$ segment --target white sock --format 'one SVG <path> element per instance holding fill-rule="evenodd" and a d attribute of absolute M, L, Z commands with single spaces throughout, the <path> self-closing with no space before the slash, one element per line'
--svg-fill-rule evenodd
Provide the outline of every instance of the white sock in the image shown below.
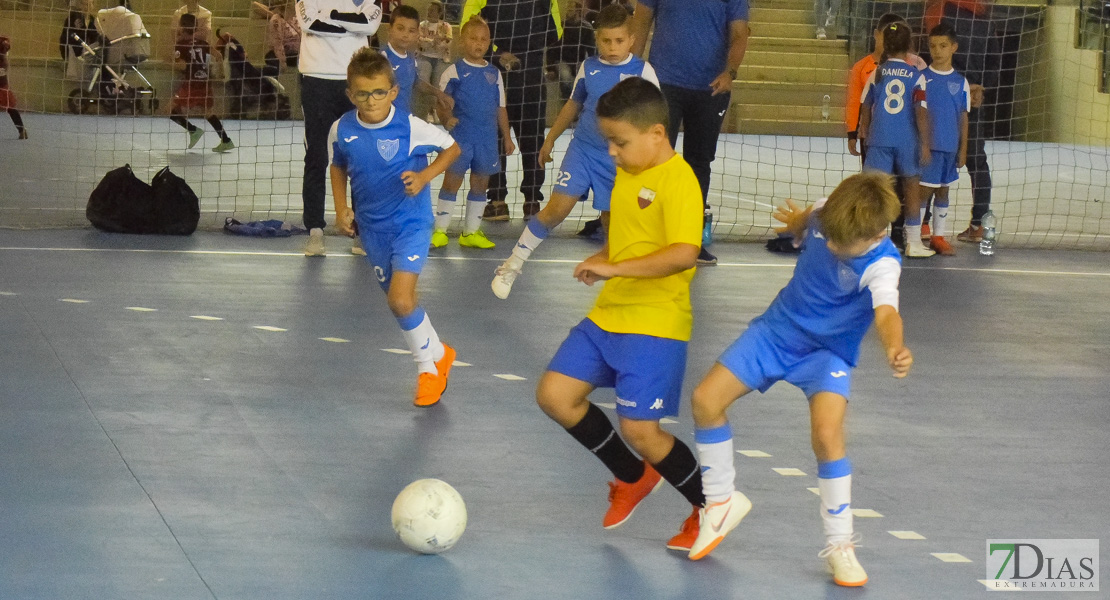
<path fill-rule="evenodd" d="M 404 317 L 399 317 L 398 321 L 401 326 L 405 339 L 414 358 L 418 365 L 418 371 L 422 373 L 437 373 L 435 362 L 443 358 L 445 351 L 437 333 L 423 309 L 419 307 L 412 313 Z"/>
<path fill-rule="evenodd" d="M 478 193 L 471 191 L 467 196 L 465 224 L 464 227 L 464 234 L 469 234 L 477 231 L 480 229 L 483 212 L 487 203 L 487 199 L 484 192 Z"/>
<path fill-rule="evenodd" d="M 727 423 L 722 426 L 710 429 L 695 429 L 695 439 L 698 456 L 702 471 L 702 488 L 708 503 L 727 501 L 735 490 L 735 470 L 733 454 L 733 440 L 730 425 Z"/>
<path fill-rule="evenodd" d="M 943 205 L 939 199 L 934 202 L 932 228 L 932 236 L 943 237 L 946 231 L 946 223 L 949 205 L 946 198 Z"/>
<path fill-rule="evenodd" d="M 550 230 L 540 222 L 538 218 L 531 219 L 519 238 L 517 243 L 512 253 L 512 257 L 519 260 L 519 264 L 514 264 L 518 261 L 513 261 L 513 266 L 519 268 L 523 263 L 529 259 L 531 254 L 544 240 L 549 235 Z"/>
<path fill-rule="evenodd" d="M 919 223 L 925 223 L 925 216 L 928 210 L 928 202 L 924 203 L 920 210 Z"/>
<path fill-rule="evenodd" d="M 851 468 L 849 460 L 845 457 L 836 461 L 818 464 L 818 487 L 820 495 L 820 509 L 824 532 L 828 542 L 836 543 L 848 540 L 853 535 L 853 517 L 851 507 Z"/>
<path fill-rule="evenodd" d="M 905 239 L 907 246 L 911 245 L 916 246 L 922 245 L 921 236 L 921 225 L 919 223 L 915 225 L 906 224 L 904 227 Z"/>
<path fill-rule="evenodd" d="M 439 230 L 446 231 L 450 224 L 456 204 L 457 195 L 457 191 L 453 193 L 441 189 L 438 196 L 437 209 L 435 215 L 435 229 Z"/>

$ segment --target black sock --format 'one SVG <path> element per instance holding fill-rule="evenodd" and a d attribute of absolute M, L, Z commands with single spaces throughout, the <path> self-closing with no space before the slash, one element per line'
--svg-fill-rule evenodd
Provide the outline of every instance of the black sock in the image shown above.
<path fill-rule="evenodd" d="M 186 129 L 190 134 L 198 128 L 189 122 L 186 118 L 180 115 L 171 115 L 170 119 L 175 123 Z"/>
<path fill-rule="evenodd" d="M 20 113 L 15 108 L 11 108 L 7 110 L 7 111 L 18 131 L 21 132 L 24 130 L 24 125 Z"/>
<path fill-rule="evenodd" d="M 598 457 L 618 480 L 628 483 L 634 483 L 642 477 L 644 472 L 644 462 L 634 455 L 618 434 L 607 417 L 596 405 L 590 403 L 587 412 L 580 422 L 567 429 L 569 434 Z"/>
<path fill-rule="evenodd" d="M 213 115 L 207 117 L 208 124 L 211 124 L 220 137 L 221 141 L 226 142 L 230 141 L 230 139 L 227 135 L 223 127 L 221 122 L 218 117 Z"/>
<path fill-rule="evenodd" d="M 705 498 L 702 487 L 701 471 L 696 459 L 688 446 L 676 438 L 672 450 L 657 464 L 653 465 L 660 475 L 680 492 L 693 506 L 705 506 Z"/>

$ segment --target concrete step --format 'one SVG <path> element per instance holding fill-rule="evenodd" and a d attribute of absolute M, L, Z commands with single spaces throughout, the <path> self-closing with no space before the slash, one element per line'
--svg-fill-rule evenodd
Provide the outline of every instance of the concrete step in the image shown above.
<path fill-rule="evenodd" d="M 821 122 L 798 122 L 767 120 L 742 120 L 738 122 L 728 122 L 726 132 L 759 135 L 779 135 L 817 137 L 836 137 L 841 138 L 845 136 L 843 123 Z"/>
<path fill-rule="evenodd" d="M 802 39 L 766 37 L 760 34 L 749 37 L 748 50 L 808 53 L 830 53 L 837 52 L 847 55 L 847 40 L 820 40 L 812 39 L 812 36 Z"/>
<path fill-rule="evenodd" d="M 783 82 L 739 82 L 734 83 L 732 90 L 732 103 L 740 102 L 746 104 L 787 104 L 820 106 L 825 95 L 830 96 L 830 107 L 844 107 L 846 99 L 846 84 L 803 84 Z"/>
<path fill-rule="evenodd" d="M 760 49 L 749 49 L 745 54 L 743 64 L 754 66 L 768 66 L 775 67 L 779 66 L 842 69 L 846 73 L 851 69 L 852 64 L 848 56 L 842 53 L 834 51 L 829 53 L 779 52 Z"/>
<path fill-rule="evenodd" d="M 760 0 L 751 4 L 751 10 L 762 9 L 785 9 L 807 11 L 811 14 L 813 13 L 814 4 L 813 0 Z"/>
<path fill-rule="evenodd" d="M 749 24 L 772 23 L 780 23 L 803 24 L 814 25 L 812 5 L 807 9 L 803 10 L 783 8 L 779 8 L 777 5 L 773 8 L 764 8 L 754 7 L 750 9 Z"/>
<path fill-rule="evenodd" d="M 843 129 L 844 115 L 844 107 L 830 107 L 830 112 L 827 121 L 822 114 L 822 109 L 820 105 L 777 105 L 749 104 L 745 102 L 734 102 L 731 108 L 733 119 L 746 120 L 804 122 L 831 122 Z"/>
<path fill-rule="evenodd" d="M 845 84 L 847 79 L 847 71 L 843 69 L 834 69 L 803 67 L 769 66 L 751 65 L 742 64 L 738 71 L 736 81 L 741 82 L 778 82 L 812 84 Z"/>
<path fill-rule="evenodd" d="M 816 30 L 814 24 L 810 23 L 782 23 L 753 21 L 749 24 L 752 34 L 762 37 L 796 40 L 809 39 L 815 39 L 815 34 Z"/>

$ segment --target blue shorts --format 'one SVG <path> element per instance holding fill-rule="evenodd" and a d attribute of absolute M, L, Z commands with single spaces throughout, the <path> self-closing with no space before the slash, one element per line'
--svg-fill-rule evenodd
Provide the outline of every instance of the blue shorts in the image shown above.
<path fill-rule="evenodd" d="M 900 177 L 914 177 L 919 176 L 921 172 L 919 162 L 918 150 L 916 146 L 905 145 L 898 147 L 868 146 L 864 166 L 864 170 L 878 171 Z"/>
<path fill-rule="evenodd" d="M 547 369 L 590 384 L 596 387 L 614 387 L 617 396 L 616 411 L 619 416 L 635 420 L 658 420 L 663 417 L 678 415 L 688 342 L 648 335 L 611 333 L 603 330 L 587 317 L 573 328 L 548 365 Z"/>
<path fill-rule="evenodd" d="M 576 198 L 582 198 L 589 190 L 593 189 L 593 209 L 605 211 L 610 211 L 610 201 L 616 172 L 616 168 L 612 158 L 607 151 L 602 151 L 582 143 L 577 143 L 572 139 L 555 180 L 554 191 Z"/>
<path fill-rule="evenodd" d="M 432 225 L 413 227 L 397 232 L 372 231 L 361 227 L 359 233 L 362 245 L 367 254 L 367 259 L 373 267 L 375 276 L 383 289 L 388 291 L 393 272 L 401 271 L 419 274 L 425 264 L 433 230 Z"/>
<path fill-rule="evenodd" d="M 472 174 L 489 176 L 498 173 L 501 169 L 500 156 L 497 137 L 461 136 L 455 139 L 461 150 L 461 155 L 448 168 L 449 172 L 456 175 L 463 175 L 469 170 Z"/>
<path fill-rule="evenodd" d="M 956 166 L 957 153 L 931 150 L 931 162 L 924 166 L 922 170 L 920 185 L 932 188 L 947 187 L 957 182 L 959 177 L 958 170 Z"/>
<path fill-rule="evenodd" d="M 790 347 L 765 325 L 757 320 L 731 345 L 719 357 L 718 362 L 732 373 L 747 387 L 764 392 L 777 381 L 784 380 L 800 388 L 808 399 L 818 392 L 831 392 L 849 398 L 852 368 L 843 359 L 824 348 L 816 348 L 803 351 Z"/>

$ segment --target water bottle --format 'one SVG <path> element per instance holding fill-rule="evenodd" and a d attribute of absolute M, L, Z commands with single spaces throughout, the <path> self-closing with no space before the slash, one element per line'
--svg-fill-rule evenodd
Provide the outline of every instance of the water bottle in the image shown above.
<path fill-rule="evenodd" d="M 992 211 L 988 210 L 983 216 L 981 220 L 982 236 L 979 247 L 979 254 L 986 256 L 992 256 L 994 253 L 994 243 L 996 236 L 996 218 Z"/>
<path fill-rule="evenodd" d="M 712 244 L 712 228 L 713 214 L 707 210 L 704 214 L 702 238 L 702 247 Z"/>

